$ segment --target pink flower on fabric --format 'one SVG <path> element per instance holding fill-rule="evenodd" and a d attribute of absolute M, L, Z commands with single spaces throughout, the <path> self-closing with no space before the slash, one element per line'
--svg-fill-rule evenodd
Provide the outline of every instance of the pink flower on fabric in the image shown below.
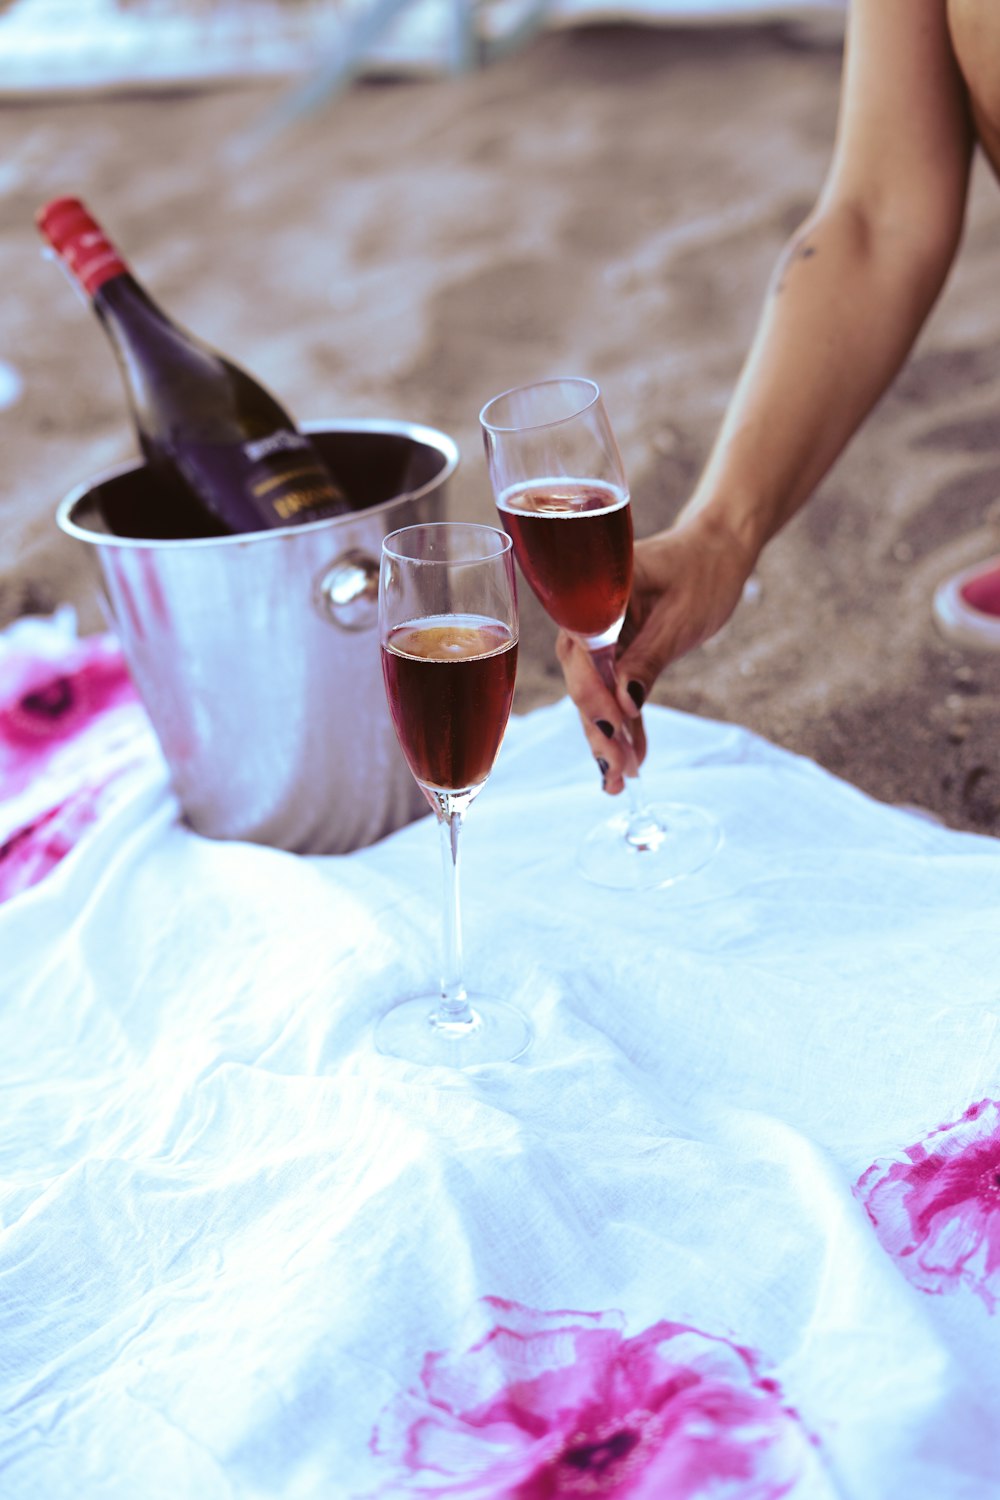
<path fill-rule="evenodd" d="M 34 819 L 17 828 L 9 837 L 0 842 L 0 903 L 36 884 L 65 857 L 99 818 L 112 800 L 115 778 L 100 786 L 82 788 Z"/>
<path fill-rule="evenodd" d="M 62 614 L 51 619 L 27 617 L 0 634 L 0 902 L 41 881 L 105 813 L 131 776 L 149 766 L 159 755 L 152 732 L 128 673 L 118 642 L 110 634 L 76 638 L 75 624 Z"/>
<path fill-rule="evenodd" d="M 0 791 L 6 796 L 21 788 L 54 758 L 65 746 L 97 720 L 121 705 L 136 703 L 137 696 L 116 641 L 108 636 L 95 636 L 69 642 L 57 635 L 45 651 L 40 643 L 7 650 L 0 658 Z"/>
<path fill-rule="evenodd" d="M 987 1099 L 972 1105 L 958 1121 L 938 1127 L 920 1142 L 906 1149 L 902 1160 L 874 1162 L 854 1186 L 883 1245 L 912 1284 L 929 1293 L 954 1293 L 963 1283 L 979 1296 L 990 1313 L 995 1312 L 1000 1294 L 1000 1105 Z"/>
<path fill-rule="evenodd" d="M 789 1494 L 803 1471 L 813 1442 L 773 1381 L 761 1376 L 751 1352 L 685 1325 L 663 1321 L 628 1339 L 619 1313 L 541 1312 L 495 1298 L 484 1298 L 481 1307 L 494 1322 L 485 1335 L 458 1354 L 437 1352 L 426 1355 L 418 1383 L 388 1406 L 371 1438 L 372 1452 L 394 1463 L 395 1477 L 378 1495 L 456 1496 L 471 1500 L 554 1500 L 558 1497 L 616 1496 L 624 1500 L 690 1500 L 707 1495 L 772 1500 Z"/>

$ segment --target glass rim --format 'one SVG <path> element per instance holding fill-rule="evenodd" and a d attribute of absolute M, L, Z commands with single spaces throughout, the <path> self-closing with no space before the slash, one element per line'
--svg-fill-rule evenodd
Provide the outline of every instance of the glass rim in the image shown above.
<path fill-rule="evenodd" d="M 381 545 L 382 554 L 404 562 L 429 565 L 472 566 L 496 560 L 510 553 L 513 545 L 510 536 L 502 529 L 485 523 L 441 520 L 412 523 L 395 529 L 384 536 Z M 454 557 L 443 555 L 436 557 L 417 557 L 400 550 L 392 544 L 399 538 L 416 532 L 461 533 L 479 533 L 492 538 L 495 544 L 492 550 L 484 550 L 480 556 Z"/>
<path fill-rule="evenodd" d="M 589 410 L 601 400 L 601 390 L 598 383 L 588 377 L 566 376 L 522 383 L 498 393 L 489 399 L 480 410 L 479 421 L 483 428 L 492 433 L 514 433 L 544 430 L 574 420 Z M 486 415 L 490 408 L 505 400 L 525 392 L 550 388 L 557 386 L 577 386 L 589 391 L 589 397 L 564 415 L 540 421 L 509 424 L 492 421 Z"/>

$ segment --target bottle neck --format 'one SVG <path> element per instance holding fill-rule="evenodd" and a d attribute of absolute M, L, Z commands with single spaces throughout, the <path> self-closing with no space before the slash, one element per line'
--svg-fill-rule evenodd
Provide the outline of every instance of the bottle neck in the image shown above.
<path fill-rule="evenodd" d="M 35 219 L 41 233 L 61 261 L 64 269 L 89 301 L 101 321 L 132 384 L 139 383 L 140 366 L 149 363 L 150 350 L 155 349 L 161 365 L 172 358 L 176 364 L 179 350 L 188 379 L 199 364 L 210 377 L 218 377 L 219 358 L 192 336 L 179 328 L 136 279 L 129 265 L 80 199 L 64 197 L 53 200 L 41 209 Z M 148 346 L 146 359 L 137 357 L 136 348 L 144 339 Z"/>
<path fill-rule="evenodd" d="M 167 324 L 168 320 L 163 312 L 129 270 L 125 269 L 104 279 L 92 290 L 84 288 L 88 292 L 95 311 L 105 322 L 116 319 L 127 309 L 130 316 L 134 317 L 137 313 L 160 324 Z"/>
<path fill-rule="evenodd" d="M 52 201 L 39 211 L 37 222 L 41 233 L 58 256 L 67 272 L 98 310 L 127 302 L 144 304 L 148 311 L 158 311 L 133 274 L 125 259 L 80 199 L 60 198 Z"/>
<path fill-rule="evenodd" d="M 80 233 L 55 249 L 70 273 L 89 297 L 96 301 L 99 293 L 112 282 L 125 279 L 135 283 L 130 268 L 113 245 L 96 227 Z"/>

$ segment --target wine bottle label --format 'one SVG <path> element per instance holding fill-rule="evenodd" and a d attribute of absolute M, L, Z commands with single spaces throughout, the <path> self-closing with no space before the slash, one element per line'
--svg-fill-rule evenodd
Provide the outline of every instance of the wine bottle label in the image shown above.
<path fill-rule="evenodd" d="M 312 446 L 301 434 L 282 428 L 264 438 L 252 441 L 244 445 L 243 451 L 251 462 L 256 462 L 271 454 L 283 451 L 299 450 L 301 452 L 308 452 Z"/>
<path fill-rule="evenodd" d="M 224 515 L 235 528 L 251 530 L 344 514 L 345 500 L 307 438 L 291 430 L 281 430 L 241 445 L 213 445 L 187 442 L 175 452 L 175 460 L 185 479 L 197 493 L 226 497 Z"/>

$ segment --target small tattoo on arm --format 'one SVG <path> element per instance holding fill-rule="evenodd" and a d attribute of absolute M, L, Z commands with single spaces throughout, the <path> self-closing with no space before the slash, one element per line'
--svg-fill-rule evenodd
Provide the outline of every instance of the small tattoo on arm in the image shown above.
<path fill-rule="evenodd" d="M 815 246 L 806 239 L 795 242 L 787 253 L 778 279 L 775 288 L 775 295 L 779 295 L 784 289 L 789 275 L 794 265 L 798 262 L 807 260 L 816 255 L 817 251 Z"/>

